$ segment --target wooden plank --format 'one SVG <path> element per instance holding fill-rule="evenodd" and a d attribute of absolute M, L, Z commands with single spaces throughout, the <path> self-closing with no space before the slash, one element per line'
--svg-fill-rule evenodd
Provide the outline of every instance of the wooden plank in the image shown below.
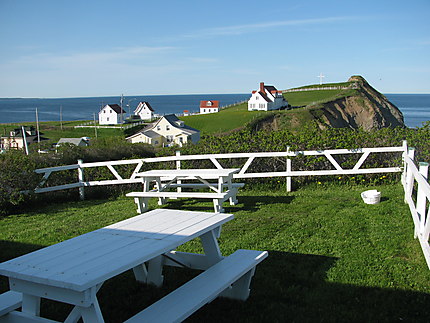
<path fill-rule="evenodd" d="M 21 307 L 22 301 L 22 294 L 18 292 L 13 291 L 9 291 L 4 293 L 0 294 L 0 317 L 20 307 Z"/>
<path fill-rule="evenodd" d="M 303 176 L 309 176 L 340 175 L 349 175 L 364 174 L 385 173 L 389 173 L 402 172 L 402 169 L 399 167 L 392 167 L 390 168 L 382 168 L 360 169 L 356 170 L 350 169 L 345 169 L 341 171 L 337 170 L 325 170 L 303 171 L 294 171 L 288 172 L 284 171 L 280 172 L 275 172 L 253 173 L 237 174 L 233 174 L 233 178 L 237 179 L 250 178 L 264 178 L 268 177 Z"/>
<path fill-rule="evenodd" d="M 77 183 L 66 184 L 54 186 L 42 188 L 37 188 L 33 191 L 36 193 L 39 193 L 55 191 L 67 189 L 76 188 L 81 187 L 81 184 L 79 182 Z"/>
<path fill-rule="evenodd" d="M 146 197 L 153 198 L 157 197 L 172 198 L 181 198 L 179 197 L 188 198 L 205 198 L 209 199 L 216 198 L 216 199 L 220 198 L 224 198 L 227 194 L 225 192 L 221 193 L 214 193 L 206 192 L 208 193 L 200 192 L 176 192 L 153 191 L 149 192 L 135 192 L 127 193 L 126 196 L 129 197 Z"/>
<path fill-rule="evenodd" d="M 252 250 L 238 250 L 190 281 L 180 287 L 146 309 L 126 321 L 126 323 L 149 322 L 181 322 L 200 308 L 215 298 L 224 290 L 267 257 L 267 252 L 256 251 Z"/>
<path fill-rule="evenodd" d="M 16 311 L 12 312 L 8 314 L 0 317 L 0 323 L 60 323 L 60 322 L 40 317 L 36 317 L 28 314 Z"/>

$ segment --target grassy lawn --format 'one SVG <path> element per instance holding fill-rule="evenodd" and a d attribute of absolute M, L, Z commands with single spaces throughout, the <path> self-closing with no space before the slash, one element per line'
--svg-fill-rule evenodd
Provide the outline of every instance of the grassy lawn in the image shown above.
<path fill-rule="evenodd" d="M 288 101 L 291 106 L 303 106 L 315 103 L 316 102 L 325 102 L 333 100 L 339 97 L 344 96 L 353 92 L 353 90 L 317 90 L 315 91 L 291 92 L 284 93 L 283 95 Z"/>
<path fill-rule="evenodd" d="M 260 188 L 241 190 L 238 197 L 239 205 L 226 207 L 226 212 L 235 214 L 235 219 L 224 225 L 220 239 L 220 249 L 225 256 L 239 248 L 269 250 L 269 257 L 258 266 L 251 287 L 251 297 L 245 302 L 217 299 L 190 317 L 189 322 L 281 322 L 364 321 L 381 322 L 404 321 L 427 322 L 430 314 L 430 272 L 425 262 L 418 241 L 413 239 L 413 224 L 408 208 L 403 202 L 402 185 L 384 185 L 373 187 L 382 192 L 382 202 L 377 205 L 366 205 L 361 201 L 360 193 L 370 187 L 352 186 L 327 186 L 323 184 L 303 187 L 289 194 L 282 188 L 276 189 Z M 74 201 L 64 203 L 40 205 L 36 208 L 0 219 L 0 262 L 135 215 L 135 205 L 132 199 L 120 197 L 116 199 L 102 200 Z M 165 268 L 165 285 L 160 289 L 136 283 L 131 272 L 127 272 L 105 283 L 99 293 L 99 299 L 106 322 L 121 322 L 196 275 L 195 271 L 176 268 Z M 212 203 L 193 200 L 172 200 L 164 207 L 212 212 Z M 64 319 L 70 307 L 45 300 L 42 305 L 42 313 L 53 319 Z M 201 252 L 201 245 L 196 239 L 181 247 L 182 251 Z M 8 290 L 6 279 L 0 280 L 0 292 Z M 157 207 L 155 199 L 150 206 Z"/>
<path fill-rule="evenodd" d="M 202 135 L 208 135 L 227 132 L 236 129 L 238 129 L 244 126 L 249 122 L 257 118 L 264 116 L 268 112 L 254 111 L 247 111 L 247 103 L 243 103 L 230 108 L 224 109 L 217 113 L 182 117 L 181 118 L 187 125 L 200 130 Z"/>
<path fill-rule="evenodd" d="M 40 128 L 41 136 L 47 138 L 53 142 L 57 142 L 61 138 L 75 138 L 86 137 L 95 138 L 95 132 L 94 128 L 74 128 L 74 126 L 83 124 L 90 121 L 64 121 L 61 128 L 60 122 L 56 121 L 50 121 L 48 122 L 40 122 L 39 126 Z M 124 133 L 121 129 L 105 128 L 97 129 L 97 138 L 105 138 L 115 136 L 119 136 L 125 138 Z M 27 126 L 32 126 L 36 128 L 35 122 L 23 122 L 25 123 L 7 124 L 1 124 L 0 127 L 1 135 L 7 136 L 11 130 L 21 127 L 22 125 Z"/>

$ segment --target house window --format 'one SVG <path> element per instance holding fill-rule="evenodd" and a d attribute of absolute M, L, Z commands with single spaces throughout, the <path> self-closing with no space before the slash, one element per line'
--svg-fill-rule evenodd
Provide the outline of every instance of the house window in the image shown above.
<path fill-rule="evenodd" d="M 103 113 L 106 113 L 106 110 L 104 110 Z"/>
<path fill-rule="evenodd" d="M 156 139 L 154 143 L 155 145 L 159 145 L 157 144 L 159 143 Z"/>
<path fill-rule="evenodd" d="M 206 109 L 203 109 L 204 114 L 206 111 Z"/>
<path fill-rule="evenodd" d="M 179 137 L 179 142 L 182 143 L 183 143 L 183 137 Z"/>
<path fill-rule="evenodd" d="M 161 130 L 161 126 L 157 126 L 157 130 Z"/>
<path fill-rule="evenodd" d="M 109 121 L 109 117 L 108 118 L 107 116 L 106 121 Z"/>
<path fill-rule="evenodd" d="M 254 99 L 259 100 L 259 96 L 255 96 L 257 97 Z"/>
<path fill-rule="evenodd" d="M 170 129 L 169 125 L 166 125 L 166 130 L 169 131 Z"/>

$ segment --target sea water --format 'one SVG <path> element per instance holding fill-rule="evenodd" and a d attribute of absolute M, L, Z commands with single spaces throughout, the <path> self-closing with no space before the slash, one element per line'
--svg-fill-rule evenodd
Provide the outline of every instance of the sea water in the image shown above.
<path fill-rule="evenodd" d="M 101 107 L 107 104 L 120 104 L 120 97 L 88 97 L 86 98 L 59 98 L 55 99 L 33 98 L 22 98 L 0 99 L 0 123 L 17 123 L 27 121 L 35 121 L 36 116 L 35 113 L 37 107 L 38 113 L 39 121 L 59 121 L 61 116 L 63 121 L 82 120 L 93 120 L 94 116 L 98 119 L 98 113 Z M 148 101 L 158 115 L 163 115 L 172 113 L 181 114 L 185 110 L 192 112 L 199 112 L 199 105 L 201 100 L 219 100 L 222 107 L 249 99 L 250 94 L 198 94 L 196 95 L 164 95 L 142 96 L 128 96 L 123 98 L 123 107 L 127 114 L 132 113 L 140 101 Z M 430 120 L 430 94 L 385 94 L 386 97 L 401 110 L 404 116 L 405 122 L 408 127 L 421 127 L 423 122 Z"/>

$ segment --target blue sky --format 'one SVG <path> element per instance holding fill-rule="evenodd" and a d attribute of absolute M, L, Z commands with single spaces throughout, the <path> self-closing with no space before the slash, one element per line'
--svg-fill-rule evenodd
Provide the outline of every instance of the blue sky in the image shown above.
<path fill-rule="evenodd" d="M 373 87 L 384 93 L 430 93 L 430 0 L 392 1 L 365 0 L 355 1 L 266 1 L 240 0 L 194 1 L 180 0 L 176 1 L 130 0 L 116 1 L 0 0 L 0 97 L 71 97 L 127 95 L 219 93 L 247 93 L 257 88 L 260 81 L 285 89 L 319 82 L 317 76 L 321 73 L 325 74 L 324 82 L 344 82 L 352 75 L 363 75 Z"/>

